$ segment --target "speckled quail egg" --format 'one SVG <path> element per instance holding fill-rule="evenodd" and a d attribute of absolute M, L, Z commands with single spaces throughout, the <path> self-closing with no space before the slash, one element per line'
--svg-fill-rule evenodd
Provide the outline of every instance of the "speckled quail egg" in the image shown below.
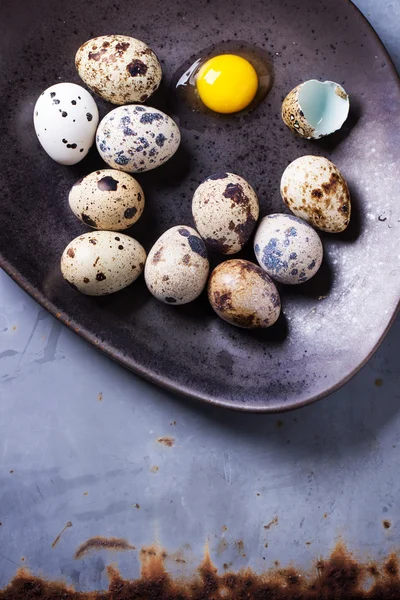
<path fill-rule="evenodd" d="M 274 324 L 280 316 L 281 304 L 279 294 L 271 278 L 258 266 L 246 260 L 233 259 L 223 262 L 212 271 L 208 285 L 208 295 L 210 303 L 215 312 L 224 320 L 233 325 L 244 328 L 267 328 Z"/>
<path fill-rule="evenodd" d="M 205 244 L 196 231 L 190 227 L 184 226 L 175 226 L 164 233 L 156 242 L 149 253 L 145 269 L 145 281 L 150 292 L 159 300 L 165 303 L 178 305 L 185 304 L 192 301 L 200 295 L 206 285 L 209 269 L 209 264 Z"/>
<path fill-rule="evenodd" d="M 96 139 L 98 150 L 103 160 L 112 168 L 128 172 L 135 173 L 151 170 L 161 165 L 171 158 L 178 149 L 180 142 L 180 132 L 178 126 L 169 116 L 154 108 L 136 105 L 132 105 L 116 108 L 106 115 L 100 123 L 98 129 Z"/>
<path fill-rule="evenodd" d="M 225 172 L 212 175 L 200 184 L 194 194 L 192 204 L 192 212 L 196 227 L 206 244 L 211 250 L 228 255 L 239 252 L 248 241 L 254 229 L 259 213 L 259 205 L 257 195 L 251 186 L 240 176 Z"/>
<path fill-rule="evenodd" d="M 348 117 L 350 105 L 348 96 L 342 86 L 330 81 L 321 82 L 317 80 L 310 80 L 301 84 L 290 92 L 283 102 L 282 107 L 282 118 L 286 125 L 294 132 L 300 136 L 309 139 L 318 139 L 339 130 Z"/>
<path fill-rule="evenodd" d="M 91 95 L 82 87 L 73 83 L 57 83 L 46 90 L 39 96 L 34 109 L 34 126 L 36 134 L 40 143 L 48 155 L 57 162 L 64 165 L 73 165 L 79 162 L 86 156 L 94 142 L 95 134 L 99 119 L 98 109 Z"/>
<path fill-rule="evenodd" d="M 132 37 L 121 35 L 107 35 L 94 38 L 84 43 L 78 50 L 75 60 L 76 67 L 81 78 L 93 91 L 107 101 L 119 105 L 145 101 L 158 89 L 162 76 L 162 72 L 160 64 L 153 50 L 143 42 Z"/>
<path fill-rule="evenodd" d="M 93 172 L 78 181 L 72 188 L 69 194 L 69 204 L 72 211 L 82 222 L 91 227 L 104 230 L 124 230 L 137 222 L 143 212 L 145 200 L 143 190 L 138 182 L 130 174 L 110 169 L 105 169 Z"/>
<path fill-rule="evenodd" d="M 285 284 L 297 284 L 305 282 L 315 275 L 321 265 L 323 257 L 323 248 L 322 243 L 317 233 L 310 225 L 298 218 L 291 215 L 281 214 L 272 214 L 263 218 L 256 232 L 254 242 L 254 250 L 260 266 L 275 280 Z"/>
<path fill-rule="evenodd" d="M 298 217 L 305 220 L 315 227 L 326 232 L 337 233 L 344 231 L 349 224 L 351 213 L 351 203 L 349 190 L 346 181 L 336 166 L 326 158 L 317 156 L 304 156 L 295 160 L 287 167 L 282 176 L 280 189 L 282 198 L 289 209 Z"/>
<path fill-rule="evenodd" d="M 61 269 L 63 276 L 71 286 L 85 294 L 95 296 L 111 294 L 131 284 L 142 273 L 146 259 L 145 251 L 138 241 L 128 236 L 107 231 L 94 231 L 80 236 L 71 241 L 65 249 L 61 259 Z"/>

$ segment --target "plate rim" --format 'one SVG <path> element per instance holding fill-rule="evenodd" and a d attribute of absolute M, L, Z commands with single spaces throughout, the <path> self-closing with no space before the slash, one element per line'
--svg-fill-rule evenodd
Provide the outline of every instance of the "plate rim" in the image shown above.
<path fill-rule="evenodd" d="M 310 405 L 336 392 L 352 379 L 369 361 L 381 345 L 396 319 L 400 311 L 400 297 L 386 326 L 367 356 L 342 379 L 322 392 L 313 395 L 295 404 L 266 406 L 254 406 L 241 405 L 226 399 L 213 397 L 203 393 L 194 393 L 190 388 L 178 383 L 173 383 L 164 375 L 158 375 L 135 361 L 130 361 L 120 352 L 107 342 L 101 343 L 95 334 L 68 317 L 66 313 L 60 312 L 54 304 L 46 297 L 44 293 L 36 289 L 0 252 L 0 266 L 10 277 L 22 289 L 54 317 L 109 358 L 151 383 L 185 398 L 206 403 L 218 407 L 245 413 L 262 414 L 283 413 Z M 373 26 L 352 0 L 342 0 L 352 7 L 358 19 L 362 20 L 373 35 L 383 54 L 400 93 L 400 76 L 388 51 Z"/>

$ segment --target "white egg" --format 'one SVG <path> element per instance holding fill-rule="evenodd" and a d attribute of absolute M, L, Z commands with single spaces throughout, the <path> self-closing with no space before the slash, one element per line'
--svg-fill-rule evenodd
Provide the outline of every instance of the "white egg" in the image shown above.
<path fill-rule="evenodd" d="M 99 125 L 96 137 L 97 148 L 103 160 L 112 168 L 132 173 L 136 173 L 151 170 L 163 164 L 172 157 L 179 147 L 181 137 L 178 126 L 169 116 L 157 109 L 146 106 L 133 105 L 119 107 L 113 110 L 104 117 Z"/>
<path fill-rule="evenodd" d="M 317 80 L 309 80 L 297 86 L 285 98 L 282 105 L 282 118 L 286 125 L 294 132 L 307 139 L 318 139 L 339 130 L 348 117 L 350 104 L 348 95 L 341 85 L 331 81 L 321 82 Z"/>
<path fill-rule="evenodd" d="M 177 305 L 189 303 L 199 296 L 205 287 L 209 270 L 209 264 L 205 245 L 196 230 L 186 226 L 175 226 L 164 233 L 156 242 L 150 251 L 145 269 L 145 279 L 148 289 L 156 298 L 164 303 Z"/>
<path fill-rule="evenodd" d="M 120 35 L 107 35 L 92 39 L 84 43 L 77 52 L 75 61 L 78 72 L 83 81 L 97 94 L 105 100 L 115 104 L 126 104 L 136 102 L 145 102 L 157 89 L 161 81 L 162 73 L 161 67 L 156 55 L 144 42 L 128 36 Z"/>
<path fill-rule="evenodd" d="M 331 233 L 339 233 L 345 230 L 350 222 L 351 212 L 351 200 L 347 183 L 340 171 L 331 161 L 323 157 L 309 155 L 300 157 L 289 164 L 282 175 L 280 189 L 282 198 L 287 207 L 298 217 L 305 220 L 318 229 Z"/>
<path fill-rule="evenodd" d="M 317 233 L 310 225 L 298 218 L 291 215 L 281 214 L 272 214 L 263 218 L 256 232 L 254 242 L 254 250 L 258 261 L 262 269 L 275 280 L 285 284 L 299 284 L 307 281 L 316 274 L 322 262 L 323 256 L 323 248 L 322 243 Z"/>
<path fill-rule="evenodd" d="M 128 286 L 142 273 L 146 259 L 146 253 L 142 246 L 135 239 L 120 233 L 105 231 L 94 231 L 82 235 L 72 240 L 64 250 L 61 260 L 61 269 L 63 276 L 74 288 L 87 295 L 97 296 L 110 294 Z"/>
<path fill-rule="evenodd" d="M 57 83 L 46 90 L 39 96 L 34 109 L 34 127 L 40 143 L 49 156 L 58 163 L 65 165 L 72 165 L 78 163 L 86 156 L 94 142 L 95 134 L 99 120 L 98 109 L 91 95 L 81 86 L 71 83 Z"/>
<path fill-rule="evenodd" d="M 107 230 L 124 230 L 137 222 L 143 212 L 145 200 L 143 190 L 139 183 L 129 174 L 111 169 L 104 169 L 93 172 L 76 182 L 69 194 L 69 204 L 72 211 L 83 223 L 96 229 Z"/>

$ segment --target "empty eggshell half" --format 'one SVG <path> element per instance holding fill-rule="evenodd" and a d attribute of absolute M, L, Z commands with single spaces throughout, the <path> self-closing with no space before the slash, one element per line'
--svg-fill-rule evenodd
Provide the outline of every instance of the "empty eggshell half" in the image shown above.
<path fill-rule="evenodd" d="M 342 86 L 332 81 L 321 82 L 317 80 L 309 80 L 299 85 L 288 94 L 282 104 L 282 118 L 286 125 L 294 132 L 305 139 L 318 139 L 333 133 L 341 128 L 348 116 L 350 104 L 348 95 Z"/>

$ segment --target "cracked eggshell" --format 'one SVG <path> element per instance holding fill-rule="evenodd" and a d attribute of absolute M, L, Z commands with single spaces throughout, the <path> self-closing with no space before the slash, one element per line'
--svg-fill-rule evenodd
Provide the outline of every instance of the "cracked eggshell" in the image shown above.
<path fill-rule="evenodd" d="M 309 80 L 294 88 L 285 98 L 282 105 L 282 118 L 285 123 L 293 132 L 306 139 L 318 139 L 339 130 L 348 117 L 350 104 L 348 95 L 342 86 L 334 82 L 329 81 L 321 82 L 317 80 Z"/>
<path fill-rule="evenodd" d="M 40 143 L 48 155 L 57 162 L 64 165 L 73 165 L 79 162 L 86 156 L 94 142 L 96 130 L 99 120 L 98 109 L 92 96 L 82 87 L 73 83 L 58 83 L 48 88 L 39 96 L 34 109 L 34 126 L 36 134 Z"/>
<path fill-rule="evenodd" d="M 318 234 L 312 227 L 297 217 L 283 214 L 272 214 L 263 218 L 256 232 L 254 242 L 254 250 L 258 261 L 262 269 L 275 280 L 285 284 L 299 284 L 307 281 L 316 274 L 322 262 L 323 256 L 323 246 Z"/>
<path fill-rule="evenodd" d="M 179 129 L 175 122 L 167 115 L 157 109 L 146 106 L 131 105 L 117 108 L 113 110 L 104 117 L 100 123 L 97 132 L 96 141 L 98 150 L 103 160 L 112 168 L 131 173 L 136 173 L 151 170 L 162 165 L 174 155 L 179 146 L 181 137 Z"/>
<path fill-rule="evenodd" d="M 273 280 L 260 267 L 246 260 L 233 259 L 224 262 L 217 266 L 211 274 L 208 285 L 208 295 L 211 306 L 219 317 L 231 324 L 243 328 L 266 328 L 272 326 L 280 316 L 281 304 L 279 294 Z"/>
<path fill-rule="evenodd" d="M 302 156 L 289 164 L 282 176 L 280 189 L 282 198 L 284 202 L 294 215 L 308 222 L 316 228 L 329 233 L 338 233 L 344 231 L 350 222 L 351 212 L 351 203 L 349 190 L 346 181 L 337 167 L 330 161 L 322 156 Z"/>
<path fill-rule="evenodd" d="M 69 205 L 75 216 L 87 225 L 96 229 L 107 230 L 123 230 L 136 223 L 142 214 L 145 202 L 144 193 L 140 185 L 133 177 L 126 173 L 110 169 L 106 169 L 93 172 L 78 181 L 72 188 L 69 194 Z"/>
<path fill-rule="evenodd" d="M 78 73 L 87 86 L 106 101 L 119 105 L 146 101 L 159 87 L 162 77 L 162 72 L 160 64 L 153 50 L 143 42 L 132 37 L 121 35 L 107 35 L 94 38 L 84 43 L 79 49 L 76 55 L 75 62 Z"/>
<path fill-rule="evenodd" d="M 257 195 L 251 186 L 240 176 L 225 172 L 212 175 L 200 184 L 194 194 L 192 204 L 192 212 L 196 227 L 206 244 L 212 250 L 227 255 L 239 252 L 248 241 L 255 227 L 259 214 L 259 205 Z"/>
<path fill-rule="evenodd" d="M 95 296 L 111 294 L 129 285 L 136 280 L 143 270 L 146 259 L 146 253 L 140 243 L 128 236 L 107 231 L 94 231 L 80 236 L 71 241 L 65 249 L 61 259 L 61 269 L 63 276 L 71 286 L 85 294 Z"/>
<path fill-rule="evenodd" d="M 178 305 L 185 304 L 192 301 L 199 296 L 205 287 L 209 271 L 209 264 L 205 244 L 195 229 L 185 226 L 175 226 L 164 233 L 156 242 L 149 253 L 145 269 L 145 281 L 150 292 L 159 300 L 165 303 Z"/>

